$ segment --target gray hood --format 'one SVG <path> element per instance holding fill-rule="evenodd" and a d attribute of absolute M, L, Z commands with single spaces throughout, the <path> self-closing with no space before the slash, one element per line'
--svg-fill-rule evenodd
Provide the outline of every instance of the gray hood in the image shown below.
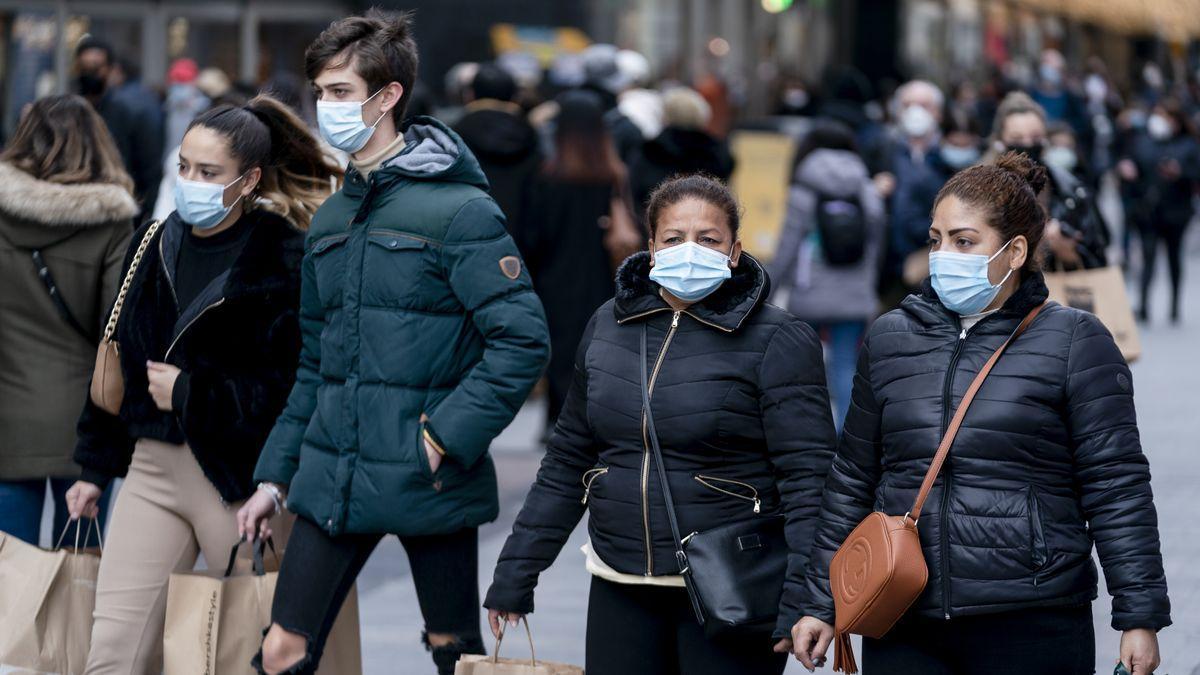
<path fill-rule="evenodd" d="M 817 149 L 807 156 L 798 167 L 794 179 L 797 183 L 829 196 L 850 196 L 859 194 L 868 176 L 866 165 L 856 153 L 845 150 Z"/>

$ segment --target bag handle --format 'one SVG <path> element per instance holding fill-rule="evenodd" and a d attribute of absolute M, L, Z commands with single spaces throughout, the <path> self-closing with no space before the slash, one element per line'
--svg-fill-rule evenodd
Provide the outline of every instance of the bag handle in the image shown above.
<path fill-rule="evenodd" d="M 258 539 L 253 540 L 253 552 L 252 573 L 256 576 L 261 576 L 265 575 L 264 547 L 269 547 L 277 563 L 279 559 L 272 538 Z M 228 562 L 227 566 L 222 577 L 231 577 L 236 562 L 237 554 L 242 544 L 250 541 L 243 538 L 233 545 Z"/>
<path fill-rule="evenodd" d="M 919 517 L 923 506 L 941 469 L 965 417 L 969 407 L 983 383 L 1007 347 L 1025 331 L 1044 307 L 1044 302 L 1030 311 L 1014 331 L 991 356 L 976 376 L 960 402 L 930 465 L 911 510 L 905 514 L 904 519 L 911 519 L 915 525 Z"/>
<path fill-rule="evenodd" d="M 74 553 L 78 554 L 80 546 L 79 520 L 68 520 L 62 531 L 54 549 L 60 549 L 63 541 L 72 523 L 76 524 L 75 532 Z M 98 524 L 97 520 L 93 518 L 86 518 L 88 521 L 88 528 L 83 537 L 84 546 L 90 537 L 93 528 L 95 528 L 100 549 L 103 553 L 103 539 L 102 531 Z"/>
<path fill-rule="evenodd" d="M 666 510 L 675 548 L 675 555 L 680 574 L 684 579 L 687 592 L 698 623 L 703 626 L 706 622 L 702 604 L 693 583 L 687 556 L 683 548 L 682 539 L 677 519 L 675 505 L 670 488 L 660 447 L 655 428 L 650 401 L 647 371 L 647 323 L 642 321 L 640 339 L 640 384 L 647 437 L 651 448 L 666 506 Z"/>
<path fill-rule="evenodd" d="M 491 660 L 492 665 L 498 663 L 500 647 L 503 639 L 507 621 L 501 621 L 499 632 L 497 636 L 495 646 Z M 531 655 L 530 666 L 537 668 L 536 656 L 530 628 L 528 622 L 527 617 L 522 616 L 522 620 L 528 637 Z"/>
<path fill-rule="evenodd" d="M 163 219 L 151 223 L 134 254 L 129 268 L 126 272 L 103 333 L 102 342 L 110 342 L 116 331 L 118 321 L 126 296 L 139 265 L 150 242 L 163 224 Z"/>

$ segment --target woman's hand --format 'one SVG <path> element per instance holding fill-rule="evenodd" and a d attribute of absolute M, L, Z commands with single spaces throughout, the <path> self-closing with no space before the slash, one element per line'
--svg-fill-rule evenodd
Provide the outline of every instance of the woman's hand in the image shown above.
<path fill-rule="evenodd" d="M 175 366 L 163 363 L 147 361 L 147 375 L 149 383 L 148 390 L 158 409 L 164 412 L 172 412 L 172 399 L 174 386 L 181 370 Z"/>
<path fill-rule="evenodd" d="M 812 616 L 805 616 L 796 623 L 792 630 L 792 639 L 795 657 L 811 672 L 824 665 L 826 653 L 834 637 L 834 627 Z"/>
<path fill-rule="evenodd" d="M 75 482 L 65 495 L 65 499 L 71 520 L 78 520 L 81 516 L 94 519 L 98 517 L 99 510 L 97 505 L 104 491 L 98 486 L 89 482 L 80 480 Z"/>
<path fill-rule="evenodd" d="M 272 537 L 272 531 L 269 525 L 269 519 L 277 512 L 275 498 L 268 490 L 260 488 L 250 497 L 238 511 L 236 515 L 238 526 L 239 537 L 244 540 L 259 538 L 264 539 Z"/>
<path fill-rule="evenodd" d="M 488 609 L 488 622 L 494 637 L 499 638 L 500 632 L 501 621 L 507 621 L 511 626 L 516 627 L 524 616 L 524 614 L 513 612 L 505 612 L 493 609 Z"/>
<path fill-rule="evenodd" d="M 1146 629 L 1131 629 L 1123 632 L 1120 643 L 1120 661 L 1132 675 L 1150 675 L 1161 663 L 1156 631 Z"/>

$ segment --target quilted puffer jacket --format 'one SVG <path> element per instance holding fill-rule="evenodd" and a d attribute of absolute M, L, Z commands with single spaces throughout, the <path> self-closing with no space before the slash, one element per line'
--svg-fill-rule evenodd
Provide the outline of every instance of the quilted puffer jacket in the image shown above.
<path fill-rule="evenodd" d="M 731 279 L 698 304 L 674 313 L 658 294 L 658 285 L 649 280 L 649 255 L 641 252 L 627 260 L 617 274 L 617 296 L 595 312 L 577 352 L 575 376 L 534 485 L 502 551 L 484 606 L 497 610 L 531 612 L 537 576 L 552 563 L 585 511 L 589 512 L 589 533 L 595 554 L 620 573 L 651 576 L 678 574 L 665 503 L 643 431 L 639 360 L 641 329 L 647 328 L 647 368 L 652 397 L 650 402 L 682 533 L 784 513 L 792 579 L 799 580 L 807 561 L 821 490 L 835 444 L 820 343 L 808 325 L 777 308 L 762 304 L 770 292 L 767 276 L 757 261 L 743 253 Z M 782 638 L 799 617 L 800 583 L 784 585 L 776 634 Z"/>
<path fill-rule="evenodd" d="M 1141 449 L 1134 407 L 1131 373 L 1110 335 L 1093 314 L 1050 303 L 1003 355 L 975 398 L 921 515 L 918 529 L 930 574 L 927 587 L 911 611 L 927 617 L 949 618 L 1042 606 L 1086 604 L 1097 596 L 1097 573 L 1090 554 L 1095 545 L 1113 601 L 1112 624 L 1116 630 L 1165 628 L 1171 621 L 1147 459 Z M 942 305 L 929 285 L 874 324 L 862 349 L 843 437 L 825 488 L 805 593 L 805 612 L 832 624 L 834 612 L 827 572 L 836 549 L 858 522 L 873 510 L 902 515 L 910 508 L 944 431 L 959 401 L 985 361 L 1047 293 L 1041 274 L 1029 274 L 1001 309 L 964 331 L 957 316 Z"/>

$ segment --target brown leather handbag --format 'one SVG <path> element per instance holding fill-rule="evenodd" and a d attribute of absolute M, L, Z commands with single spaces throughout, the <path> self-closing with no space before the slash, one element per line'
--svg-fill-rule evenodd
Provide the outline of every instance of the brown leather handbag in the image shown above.
<path fill-rule="evenodd" d="M 1045 304 L 1032 309 L 1018 327 L 992 355 L 975 378 L 960 402 L 933 459 L 910 511 L 899 517 L 876 511 L 864 518 L 845 540 L 834 556 L 829 570 L 831 589 L 835 605 L 834 672 L 858 673 L 850 639 L 852 633 L 874 638 L 885 635 L 922 593 L 928 579 L 928 569 L 922 551 L 917 524 L 923 506 L 946 458 L 971 403 L 986 378 L 1007 347 L 1030 325 Z"/>
<path fill-rule="evenodd" d="M 90 398 L 97 407 L 112 415 L 118 415 L 123 401 L 124 391 L 124 380 L 120 365 L 119 343 L 114 339 L 123 304 L 136 271 L 150 242 L 161 226 L 163 221 L 159 220 L 151 224 L 140 243 L 123 280 L 98 347 L 90 389 Z"/>

